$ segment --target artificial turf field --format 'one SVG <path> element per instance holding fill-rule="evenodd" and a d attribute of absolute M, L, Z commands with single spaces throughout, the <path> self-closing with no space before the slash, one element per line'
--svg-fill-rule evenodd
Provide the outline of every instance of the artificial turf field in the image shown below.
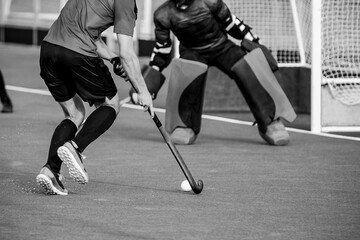
<path fill-rule="evenodd" d="M 85 150 L 85 166 L 89 174 L 89 183 L 83 186 L 73 182 L 64 166 L 65 184 L 69 192 L 69 196 L 46 196 L 36 184 L 35 179 L 45 161 L 52 132 L 63 117 L 60 108 L 47 93 L 45 85 L 39 75 L 39 48 L 26 46 L 0 44 L 0 67 L 4 75 L 8 90 L 14 104 L 14 114 L 0 114 L 0 239 L 155 239 L 202 239 L 206 240 L 249 239 L 261 240 L 282 239 L 306 239 L 347 240 L 360 238 L 360 140 L 341 139 L 316 135 L 290 129 L 291 143 L 285 147 L 272 147 L 264 143 L 257 133 L 257 128 L 246 123 L 242 124 L 203 119 L 202 130 L 195 145 L 177 147 L 194 177 L 204 181 L 204 191 L 198 195 L 180 191 L 180 182 L 185 179 L 175 160 L 148 114 L 129 105 L 123 107 L 113 127 Z M 126 97 L 129 86 L 120 79 L 118 83 L 120 97 Z M 155 107 L 164 107 L 165 85 L 155 102 Z M 164 112 L 157 112 L 160 120 L 164 121 Z"/>

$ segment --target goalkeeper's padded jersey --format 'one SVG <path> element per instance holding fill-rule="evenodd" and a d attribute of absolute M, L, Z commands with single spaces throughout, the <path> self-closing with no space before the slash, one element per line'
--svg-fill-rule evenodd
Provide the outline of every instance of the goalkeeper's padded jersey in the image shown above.
<path fill-rule="evenodd" d="M 184 47 L 196 50 L 206 49 L 218 46 L 226 41 L 228 37 L 224 26 L 227 19 L 231 18 L 230 10 L 222 0 L 196 0 L 184 11 L 178 9 L 173 1 L 168 0 L 155 11 L 154 16 L 156 42 L 163 44 L 170 41 L 170 31 L 174 33 L 180 42 Z"/>
<path fill-rule="evenodd" d="M 117 33 L 133 36 L 136 18 L 137 18 L 137 9 L 135 0 L 68 0 L 56 21 L 54 22 L 44 40 L 51 43 L 62 46 L 79 53 L 89 56 L 97 57 L 95 41 L 100 37 L 102 32 L 111 26 L 114 26 L 114 32 Z"/>

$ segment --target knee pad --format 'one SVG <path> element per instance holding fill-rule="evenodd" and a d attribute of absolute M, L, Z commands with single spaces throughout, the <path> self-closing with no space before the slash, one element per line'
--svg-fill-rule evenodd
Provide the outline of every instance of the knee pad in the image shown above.
<path fill-rule="evenodd" d="M 201 118 L 203 105 L 205 84 L 208 67 L 207 65 L 199 62 L 183 59 L 173 59 L 171 69 L 169 80 L 169 83 L 166 102 L 165 125 L 165 129 L 171 134 L 177 127 L 187 128 L 191 128 L 196 135 L 200 132 L 201 124 Z"/>
<path fill-rule="evenodd" d="M 258 124 L 265 127 L 274 119 L 281 117 L 291 123 L 296 117 L 295 111 L 277 80 L 275 75 L 271 69 L 261 49 L 260 48 L 256 48 L 245 56 L 244 58 L 235 63 L 231 70 L 232 70 L 236 82 L 244 96 Z M 266 129 L 261 129 L 261 131 L 266 131 Z"/>
<path fill-rule="evenodd" d="M 250 52 L 258 48 L 262 50 L 262 52 L 266 59 L 269 66 L 274 73 L 277 69 L 278 71 L 278 64 L 277 62 L 271 53 L 269 49 L 265 46 L 261 44 L 251 41 L 247 39 L 243 39 L 241 43 L 241 47 L 247 52 Z"/>

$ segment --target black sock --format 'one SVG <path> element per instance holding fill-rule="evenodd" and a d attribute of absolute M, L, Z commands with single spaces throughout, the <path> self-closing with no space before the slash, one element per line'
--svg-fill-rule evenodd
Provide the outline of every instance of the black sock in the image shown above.
<path fill-rule="evenodd" d="M 73 140 L 76 144 L 78 148 L 77 149 L 80 153 L 83 152 L 88 145 L 95 140 L 110 128 L 116 118 L 116 111 L 111 107 L 106 106 L 102 106 L 92 112 L 86 120 L 83 126 L 79 132 Z"/>
<path fill-rule="evenodd" d="M 62 162 L 60 158 L 58 157 L 57 153 L 57 149 L 65 143 L 65 142 L 70 140 L 74 138 L 77 131 L 77 126 L 71 120 L 67 119 L 65 119 L 58 125 L 54 131 L 51 141 L 49 151 L 48 160 L 46 164 L 47 165 L 56 173 L 59 173 L 60 171 L 61 166 Z"/>
<path fill-rule="evenodd" d="M 7 92 L 6 92 L 4 79 L 2 73 L 0 69 L 0 96 L 1 102 L 5 102 L 8 98 Z"/>

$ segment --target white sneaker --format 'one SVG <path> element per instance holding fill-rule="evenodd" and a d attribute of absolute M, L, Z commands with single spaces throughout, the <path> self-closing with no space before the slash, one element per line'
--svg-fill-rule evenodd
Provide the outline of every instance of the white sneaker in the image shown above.
<path fill-rule="evenodd" d="M 36 180 L 37 184 L 41 186 L 44 190 L 45 193 L 51 195 L 68 195 L 68 191 L 61 182 L 63 178 L 61 174 L 57 174 L 53 173 L 49 167 L 45 166 L 41 169 L 41 170 L 38 176 L 37 174 Z"/>
<path fill-rule="evenodd" d="M 69 171 L 70 176 L 77 182 L 81 184 L 84 184 L 88 182 L 88 175 L 85 168 L 84 169 L 83 161 L 85 158 L 74 146 L 71 141 L 67 142 L 62 146 L 58 148 L 57 153 L 59 157 L 64 163 L 67 167 Z"/>

